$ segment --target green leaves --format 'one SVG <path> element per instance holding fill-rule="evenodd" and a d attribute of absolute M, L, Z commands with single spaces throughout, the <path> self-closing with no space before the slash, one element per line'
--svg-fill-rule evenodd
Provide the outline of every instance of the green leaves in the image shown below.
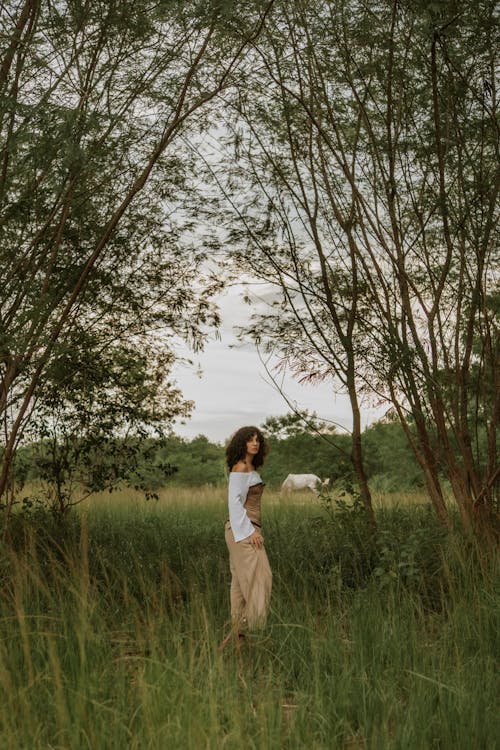
<path fill-rule="evenodd" d="M 243 50 L 260 22 L 262 8 L 260 2 L 237 14 L 235 4 L 162 1 L 89 2 L 70 0 L 42 5 L 26 17 L 16 2 L 0 20 L 0 34 L 12 53 L 2 68 L 0 111 L 0 267 L 2 359 L 0 363 L 0 415 L 4 416 L 7 444 L 0 473 L 0 496 L 8 486 L 12 457 L 24 429 L 30 425 L 81 452 L 82 439 L 129 430 L 163 429 L 175 416 L 187 414 L 188 407 L 169 378 L 173 358 L 170 340 L 179 336 L 193 348 L 200 348 L 206 329 L 219 321 L 211 299 L 224 282 L 223 275 L 206 273 L 205 220 L 214 200 L 203 194 L 187 136 L 190 125 L 195 133 L 204 127 L 203 107 L 231 83 Z M 207 249 L 218 249 L 212 231 Z M 26 34 L 20 45 L 18 27 Z"/>
<path fill-rule="evenodd" d="M 498 196 L 498 132 L 492 95 L 498 43 L 492 2 L 350 2 L 295 3 L 282 0 L 258 47 L 260 64 L 248 71 L 254 96 L 240 97 L 244 104 L 230 118 L 239 160 L 227 167 L 241 186 L 239 195 L 230 185 L 235 218 L 248 230 L 234 257 L 250 259 L 253 273 L 270 285 L 283 306 L 270 306 L 246 331 L 265 349 L 279 353 L 281 363 L 301 381 L 327 380 L 350 395 L 355 425 L 362 398 L 394 405 L 441 519 L 449 524 L 434 449 L 437 440 L 442 450 L 442 465 L 466 520 L 474 523 L 474 493 L 486 491 L 493 514 L 493 502 L 484 470 L 484 444 L 476 415 L 496 412 L 478 381 L 469 377 L 481 359 L 485 381 L 493 383 L 497 357 L 484 305 L 498 276 L 493 237 Z M 496 462 L 495 437 L 486 462 L 492 467 Z M 445 381 L 456 385 L 453 391 L 442 388 Z M 414 459 L 409 477 L 416 482 Z M 495 435 L 494 416 L 487 429 Z M 481 356 L 476 345 L 480 339 L 484 348 Z"/>

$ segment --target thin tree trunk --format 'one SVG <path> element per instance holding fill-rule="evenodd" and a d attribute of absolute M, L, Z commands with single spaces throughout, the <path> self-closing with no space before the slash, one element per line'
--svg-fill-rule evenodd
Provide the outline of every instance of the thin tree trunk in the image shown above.
<path fill-rule="evenodd" d="M 375 529 L 376 523 L 370 490 L 364 466 L 361 437 L 362 433 L 361 426 L 361 418 L 356 388 L 353 384 L 354 377 L 348 375 L 348 389 L 350 400 L 353 420 L 352 431 L 352 443 L 351 460 L 355 471 L 359 486 L 360 495 L 369 519 L 370 525 Z"/>

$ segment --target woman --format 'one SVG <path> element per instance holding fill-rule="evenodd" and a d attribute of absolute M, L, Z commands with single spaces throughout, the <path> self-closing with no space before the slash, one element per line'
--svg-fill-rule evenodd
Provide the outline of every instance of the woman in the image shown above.
<path fill-rule="evenodd" d="M 226 644 L 234 634 L 239 642 L 245 638 L 241 631 L 247 628 L 251 630 L 261 627 L 265 624 L 269 605 L 272 582 L 272 575 L 264 545 L 264 540 L 261 530 L 261 498 L 264 486 L 257 470 L 263 463 L 269 448 L 263 435 L 259 429 L 253 426 L 246 426 L 240 428 L 231 438 L 226 449 L 226 460 L 230 472 L 228 494 L 229 518 L 225 526 L 225 537 L 229 552 L 231 576 L 230 600 L 233 629 L 222 645 Z"/>

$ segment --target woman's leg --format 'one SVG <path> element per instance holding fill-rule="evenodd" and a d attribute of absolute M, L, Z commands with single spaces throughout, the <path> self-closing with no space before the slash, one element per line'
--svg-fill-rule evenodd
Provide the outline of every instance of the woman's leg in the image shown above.
<path fill-rule="evenodd" d="M 243 617 L 243 612 L 246 602 L 239 583 L 237 568 L 235 564 L 235 557 L 237 557 L 237 544 L 235 543 L 233 534 L 228 520 L 225 526 L 225 538 L 229 553 L 229 559 L 231 576 L 230 595 L 231 618 L 236 628 Z"/>
<path fill-rule="evenodd" d="M 256 550 L 249 541 L 244 540 L 237 543 L 233 542 L 231 546 L 231 565 L 234 583 L 234 589 L 237 593 L 234 600 L 235 604 L 231 614 L 239 618 L 250 630 L 265 626 L 271 593 L 272 583 L 272 575 L 267 555 L 264 549 Z"/>
<path fill-rule="evenodd" d="M 252 572 L 248 590 L 245 597 L 246 601 L 246 606 L 244 610 L 244 615 L 248 624 L 249 629 L 254 629 L 264 627 L 266 622 L 270 601 L 272 585 L 272 574 L 267 555 L 265 549 L 257 550 L 252 548 L 253 558 L 251 568 Z"/>
<path fill-rule="evenodd" d="M 246 602 L 240 587 L 236 569 L 230 555 L 231 586 L 230 584 L 230 596 L 231 618 L 234 623 L 239 622 L 242 620 Z"/>
<path fill-rule="evenodd" d="M 247 539 L 236 543 L 230 525 L 226 523 L 225 536 L 230 556 L 231 584 L 231 615 L 236 627 L 240 625 L 253 629 L 265 626 L 268 611 L 272 585 L 272 574 L 265 549 L 256 550 Z"/>

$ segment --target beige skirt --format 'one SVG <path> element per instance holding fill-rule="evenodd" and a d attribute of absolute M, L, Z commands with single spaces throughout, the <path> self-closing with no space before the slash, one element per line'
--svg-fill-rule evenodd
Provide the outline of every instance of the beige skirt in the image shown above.
<path fill-rule="evenodd" d="M 272 585 L 272 574 L 265 549 L 255 549 L 251 543 L 246 539 L 236 543 L 228 520 L 225 526 L 225 538 L 229 553 L 231 577 L 230 598 L 232 619 L 236 627 L 247 627 L 251 630 L 263 627 L 266 621 L 268 612 Z"/>

